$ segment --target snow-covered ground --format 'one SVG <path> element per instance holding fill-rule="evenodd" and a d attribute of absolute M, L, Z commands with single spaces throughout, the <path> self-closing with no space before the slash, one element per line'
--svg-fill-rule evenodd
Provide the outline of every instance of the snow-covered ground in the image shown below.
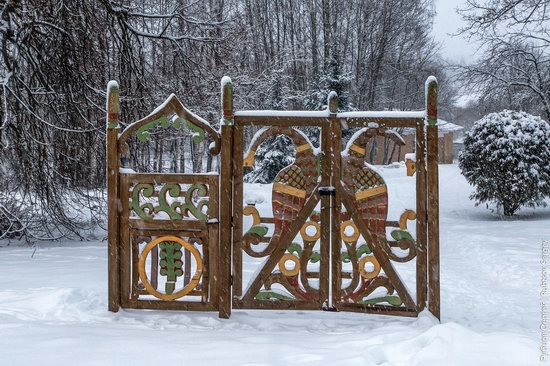
<path fill-rule="evenodd" d="M 540 301 L 542 241 L 550 239 L 550 209 L 524 210 L 513 220 L 505 220 L 482 207 L 476 208 L 468 198 L 471 189 L 460 174 L 456 165 L 440 166 L 441 208 L 441 282 L 442 324 L 437 323 L 428 313 L 412 319 L 360 314 L 288 311 L 234 311 L 230 320 L 220 320 L 215 313 L 143 311 L 124 311 L 114 314 L 107 312 L 106 242 L 44 243 L 34 247 L 1 244 L 0 255 L 0 365 L 294 365 L 532 365 L 540 363 Z M 252 192 L 261 187 L 249 187 Z"/>

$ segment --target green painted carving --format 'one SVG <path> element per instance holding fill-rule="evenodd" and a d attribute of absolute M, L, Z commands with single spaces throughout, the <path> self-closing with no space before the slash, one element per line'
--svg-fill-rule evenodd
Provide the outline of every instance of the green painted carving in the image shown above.
<path fill-rule="evenodd" d="M 391 234 L 392 238 L 397 241 L 404 240 L 405 240 L 409 241 L 413 243 L 415 242 L 413 238 L 409 232 L 404 230 L 395 230 L 391 232 Z"/>
<path fill-rule="evenodd" d="M 208 193 L 207 186 L 201 183 L 196 183 L 191 186 L 187 191 L 185 195 L 185 203 L 179 206 L 183 209 L 189 211 L 197 220 L 204 221 L 208 221 L 208 216 L 203 211 L 203 207 L 209 207 L 209 201 L 205 199 L 198 201 L 196 207 L 193 203 L 192 196 L 196 190 L 198 196 L 205 197 Z"/>
<path fill-rule="evenodd" d="M 140 204 L 140 194 L 145 198 L 151 198 L 155 191 L 153 184 L 140 183 L 135 186 L 132 192 L 130 207 L 142 220 L 153 220 L 155 213 L 164 212 L 169 216 L 171 220 L 181 220 L 190 213 L 193 216 L 198 220 L 203 221 L 208 221 L 208 216 L 203 211 L 204 207 L 208 207 L 210 202 L 206 199 L 200 199 L 195 206 L 192 199 L 194 192 L 199 196 L 205 197 L 208 193 L 206 185 L 199 183 L 190 186 L 185 195 L 183 201 L 175 201 L 170 204 L 168 201 L 168 195 L 173 198 L 179 198 L 181 192 L 181 188 L 179 184 L 171 183 L 166 183 L 159 192 L 158 197 L 158 205 L 156 206 L 150 202 Z"/>
<path fill-rule="evenodd" d="M 137 139 L 142 142 L 148 141 L 151 135 L 150 130 L 155 128 L 159 126 L 165 129 L 170 127 L 170 119 L 164 116 L 145 124 L 138 129 L 136 133 Z M 171 124 L 173 128 L 177 129 L 181 128 L 185 125 L 192 133 L 193 137 L 193 141 L 197 144 L 203 142 L 206 138 L 205 131 L 201 128 L 195 125 L 186 119 L 179 116 L 173 120 Z"/>
<path fill-rule="evenodd" d="M 170 122 L 168 118 L 163 116 L 163 117 L 145 124 L 145 125 L 142 126 L 137 130 L 136 135 L 139 141 L 144 142 L 150 139 L 150 134 L 149 130 L 154 128 L 160 125 L 160 126 L 164 128 L 168 128 L 170 124 Z"/>
<path fill-rule="evenodd" d="M 179 197 L 181 189 L 179 184 L 170 183 L 166 183 L 161 189 L 159 193 L 159 204 L 154 210 L 155 213 L 164 212 L 168 214 L 171 220 L 178 220 L 182 219 L 182 215 L 176 211 L 176 209 L 182 204 L 176 201 L 169 205 L 167 198 L 167 193 L 173 198 Z"/>
<path fill-rule="evenodd" d="M 371 254 L 371 249 L 365 244 L 358 247 L 356 251 L 356 259 L 360 259 L 362 255 L 367 254 Z M 348 252 L 347 251 L 341 253 L 341 258 L 342 262 L 347 263 L 351 262 L 351 258 Z"/>
<path fill-rule="evenodd" d="M 256 300 L 269 300 L 273 299 L 284 300 L 291 300 L 289 301 L 296 300 L 293 298 L 285 295 L 274 291 L 268 290 L 261 290 L 255 297 Z"/>
<path fill-rule="evenodd" d="M 294 242 L 288 247 L 287 251 L 291 254 L 295 254 L 298 257 L 300 257 L 303 251 L 302 247 L 299 243 Z M 320 253 L 315 251 L 311 251 L 313 252 L 310 254 L 309 261 L 313 263 L 314 263 L 318 262 L 321 258 Z"/>
<path fill-rule="evenodd" d="M 300 244 L 294 242 L 288 247 L 287 251 L 291 254 L 295 254 L 299 257 L 302 253 L 303 250 Z"/>
<path fill-rule="evenodd" d="M 205 139 L 205 131 L 199 127 L 194 125 L 189 121 L 185 120 L 186 125 L 188 129 L 190 129 L 193 133 L 193 141 L 198 144 L 204 141 Z"/>
<path fill-rule="evenodd" d="M 146 220 L 153 220 L 154 207 L 152 203 L 145 203 L 140 206 L 140 193 L 146 198 L 150 198 L 154 192 L 154 188 L 152 184 L 146 184 L 140 183 L 133 188 L 131 201 L 130 203 L 130 207 L 141 219 Z"/>
<path fill-rule="evenodd" d="M 179 243 L 173 242 L 163 242 L 159 244 L 161 250 L 159 254 L 160 262 L 160 274 L 167 277 L 167 281 L 165 285 L 165 294 L 173 294 L 177 278 L 183 275 L 183 262 L 181 261 L 182 255 L 181 249 L 182 247 Z"/>
<path fill-rule="evenodd" d="M 390 295 L 388 296 L 378 297 L 366 300 L 362 300 L 357 302 L 357 304 L 377 304 L 386 302 L 393 306 L 401 306 L 402 304 L 402 300 L 397 296 Z"/>
<path fill-rule="evenodd" d="M 321 257 L 319 252 L 312 252 L 309 258 L 309 261 L 313 263 L 320 261 Z"/>
<path fill-rule="evenodd" d="M 267 234 L 268 230 L 267 226 L 260 224 L 259 225 L 255 225 L 250 228 L 245 235 L 250 234 L 256 235 L 261 238 L 265 236 Z"/>

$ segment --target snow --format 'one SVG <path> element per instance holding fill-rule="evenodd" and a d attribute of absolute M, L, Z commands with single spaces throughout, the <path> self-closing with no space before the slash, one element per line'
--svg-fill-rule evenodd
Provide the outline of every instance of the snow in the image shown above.
<path fill-rule="evenodd" d="M 441 213 L 441 324 L 425 312 L 418 319 L 364 314 L 311 311 L 266 311 L 234 310 L 230 320 L 218 319 L 217 313 L 123 310 L 115 314 L 107 311 L 107 258 L 106 241 L 41 243 L 33 247 L 0 242 L 0 266 L 3 274 L 0 278 L 0 363 L 12 366 L 36 364 L 45 365 L 151 365 L 155 364 L 222 365 L 526 365 L 540 364 L 540 296 L 542 240 L 550 238 L 550 208 L 523 209 L 514 220 L 501 218 L 482 207 L 476 207 L 467 197 L 473 190 L 461 175 L 456 165 L 440 165 Z M 415 179 L 405 175 L 405 167 L 389 169 L 377 166 L 388 185 L 390 197 L 390 216 L 393 220 L 405 207 L 413 207 L 415 193 L 402 190 Z M 269 206 L 272 185 L 245 184 L 245 195 L 266 198 L 256 206 L 262 215 Z M 245 261 L 245 271 L 254 272 Z M 399 210 L 391 209 L 399 202 Z"/>
<path fill-rule="evenodd" d="M 235 112 L 235 116 L 240 116 L 263 117 L 269 117 L 271 116 L 276 118 L 279 117 L 297 117 L 295 118 L 305 117 L 326 118 L 330 117 L 328 110 L 322 111 L 296 111 L 264 110 L 242 110 Z"/>
<path fill-rule="evenodd" d="M 232 81 L 230 77 L 228 76 L 223 76 L 221 80 L 222 95 L 223 93 L 223 88 L 227 85 L 232 83 Z"/>
<path fill-rule="evenodd" d="M 405 153 L 405 157 L 404 155 L 405 160 L 410 160 L 414 162 L 416 162 L 416 153 L 407 153 L 406 155 Z"/>
<path fill-rule="evenodd" d="M 381 118 L 401 118 L 405 119 L 410 118 L 420 118 L 424 119 L 426 116 L 426 111 L 353 111 L 351 112 L 344 112 L 337 115 L 338 118 L 370 118 L 374 119 Z"/>
<path fill-rule="evenodd" d="M 118 82 L 114 80 L 110 80 L 107 85 L 107 95 L 110 95 L 113 90 L 119 91 L 119 86 Z M 109 98 L 106 98 L 106 110 L 108 110 Z"/>

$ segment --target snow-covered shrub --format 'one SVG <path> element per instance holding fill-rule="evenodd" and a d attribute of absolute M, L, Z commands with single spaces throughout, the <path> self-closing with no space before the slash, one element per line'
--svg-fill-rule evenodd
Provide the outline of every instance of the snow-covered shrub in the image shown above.
<path fill-rule="evenodd" d="M 476 190 L 470 197 L 476 200 L 476 205 L 482 203 L 495 203 L 498 209 L 503 209 L 504 215 L 511 216 L 522 206 L 534 207 L 539 206 L 545 206 L 544 198 L 550 195 L 550 126 L 540 118 L 523 112 L 505 110 L 501 112 L 489 114 L 475 123 L 464 139 L 464 149 L 459 157 L 459 165 L 468 182 L 473 185 Z"/>
<path fill-rule="evenodd" d="M 293 144 L 289 137 L 282 135 L 277 135 L 277 136 L 266 139 L 259 147 L 255 155 L 255 163 L 254 170 L 245 175 L 244 180 L 249 183 L 272 183 L 275 177 L 280 170 L 294 162 L 295 156 L 295 149 Z"/>

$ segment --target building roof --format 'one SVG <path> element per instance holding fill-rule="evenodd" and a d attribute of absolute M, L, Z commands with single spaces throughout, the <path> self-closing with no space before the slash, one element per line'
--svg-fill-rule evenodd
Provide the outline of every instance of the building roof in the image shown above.
<path fill-rule="evenodd" d="M 440 137 L 444 134 L 451 132 L 455 132 L 464 129 L 464 127 L 441 119 L 438 119 L 438 133 Z M 410 135 L 415 133 L 417 129 L 413 128 L 408 128 L 410 127 L 406 128 L 403 128 L 400 133 L 402 135 Z"/>

